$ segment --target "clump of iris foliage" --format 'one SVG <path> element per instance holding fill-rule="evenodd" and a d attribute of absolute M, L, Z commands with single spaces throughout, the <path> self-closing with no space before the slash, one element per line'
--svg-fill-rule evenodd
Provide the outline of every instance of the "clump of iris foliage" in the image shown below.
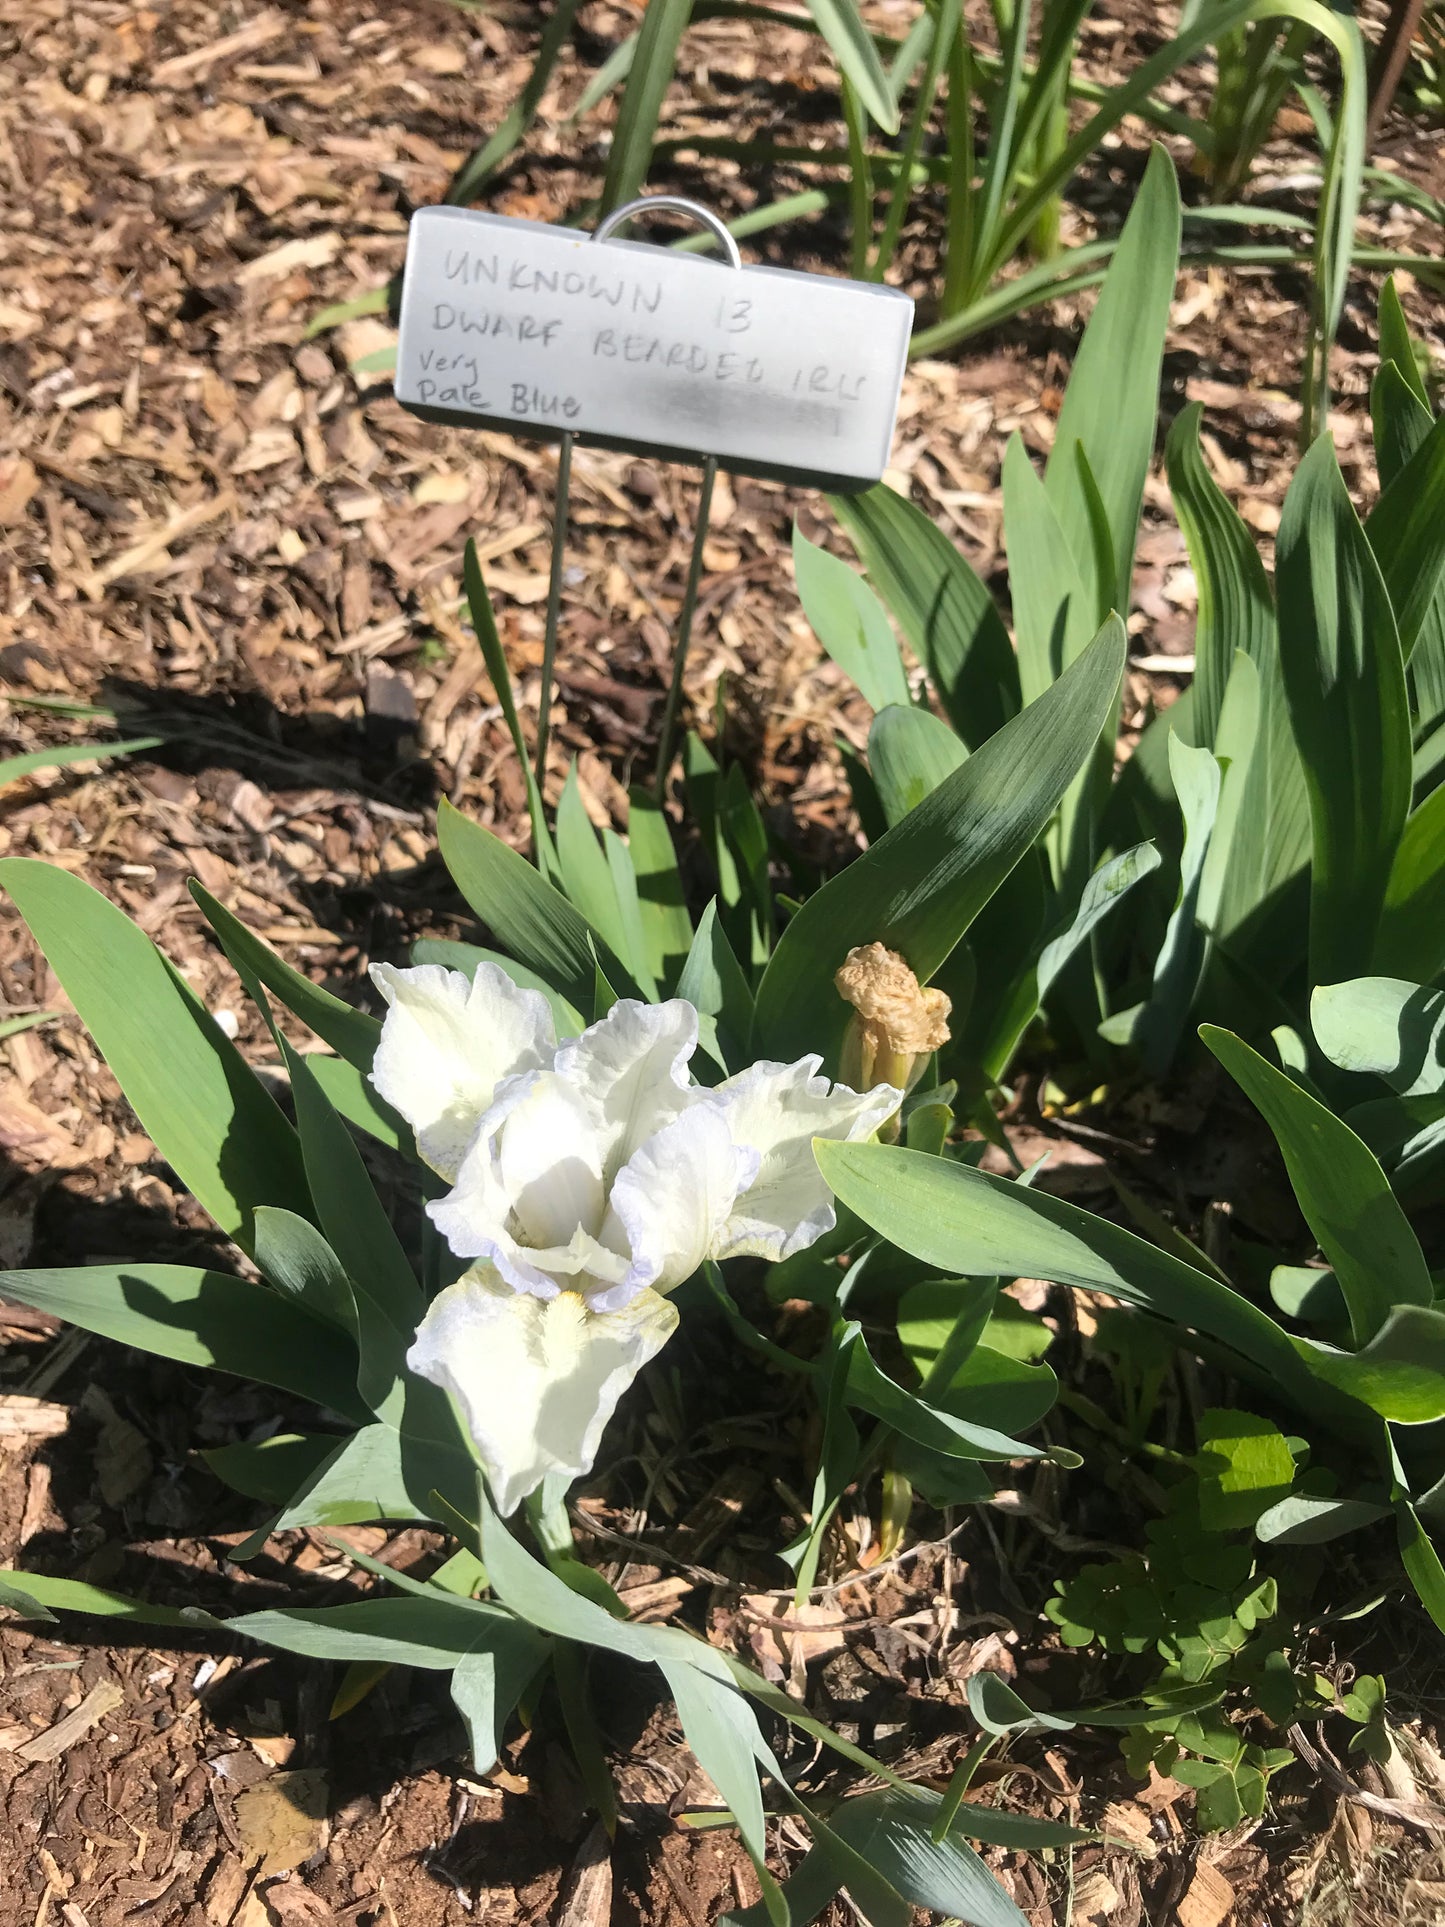
<path fill-rule="evenodd" d="M 376 968 L 382 1020 L 310 983 L 197 886 L 196 900 L 275 1037 L 293 1100 L 285 1112 L 150 940 L 79 878 L 36 861 L 0 863 L 8 891 L 162 1155 L 246 1260 L 233 1272 L 135 1261 L 3 1276 L 0 1292 L 126 1343 L 277 1386 L 315 1406 L 312 1429 L 208 1454 L 220 1477 L 273 1510 L 239 1558 L 287 1527 L 425 1521 L 448 1537 L 446 1563 L 420 1581 L 347 1552 L 384 1587 L 344 1606 L 274 1608 L 221 1620 L 38 1574 L 7 1574 L 3 1602 L 36 1618 L 63 1607 L 169 1625 L 207 1623 L 319 1659 L 443 1670 L 484 1772 L 516 1716 L 555 1691 L 598 1811 L 616 1817 L 589 1695 L 589 1665 L 659 1667 L 702 1767 L 759 1872 L 758 1921 L 810 1920 L 841 1886 L 870 1923 L 903 1923 L 911 1905 L 995 1927 L 1022 1921 L 971 1843 L 1051 1852 L 1092 1836 L 964 1797 L 986 1747 L 1080 1722 L 1121 1729 L 1127 1762 L 1190 1780 L 1208 1826 L 1261 1812 L 1289 1723 L 1343 1713 L 1368 1751 L 1389 1746 L 1380 1681 L 1339 1698 L 1306 1658 L 1319 1545 L 1392 1522 L 1406 1575 L 1445 1628 L 1445 1576 L 1430 1535 L 1442 1511 L 1445 1319 L 1410 1209 L 1436 1195 L 1445 1104 L 1445 810 L 1445 437 L 1391 293 L 1373 405 L 1384 490 L 1362 527 L 1325 438 L 1303 458 L 1283 512 L 1275 588 L 1200 454 L 1195 410 L 1174 423 L 1166 463 L 1201 594 L 1194 683 L 1119 763 L 1115 750 L 1133 547 L 1153 438 L 1180 214 L 1171 166 L 1155 154 L 1080 349 L 1045 476 L 1013 445 L 1004 468 L 1014 636 L 982 585 L 931 522 L 881 488 L 836 505 L 873 581 L 799 541 L 798 586 L 818 635 L 876 710 L 866 755 L 849 766 L 867 850 L 826 882 L 786 868 L 739 771 L 688 739 L 684 809 L 713 876 L 712 896 L 690 903 L 661 796 L 634 792 L 627 839 L 595 833 L 570 776 L 552 819 L 531 779 L 532 860 L 443 804 L 440 854 L 494 948 L 423 942 L 406 966 Z M 993 1674 L 970 1683 L 976 1740 L 946 1789 L 907 1783 L 728 1654 L 680 1627 L 635 1624 L 573 1540 L 566 1490 L 608 1470 L 606 1426 L 621 1395 L 687 1319 L 706 1320 L 816 1401 L 818 1447 L 807 1520 L 777 1558 L 809 1590 L 845 1493 L 879 1506 L 885 1542 L 904 1543 L 914 1505 L 983 1506 L 1039 1467 L 1102 1483 L 1120 1454 L 1153 1450 L 1155 1516 L 1125 1557 L 1061 1573 L 1043 1624 L 1095 1660 L 1113 1695 L 1067 1711 L 1033 1706 Z M 1043 1052 L 1064 1081 L 1192 1077 L 1210 1052 L 1275 1134 L 1315 1258 L 1227 1271 L 1139 1205 L 1143 1235 L 976 1165 L 1019 1051 Z M 1077 1454 L 1039 1433 L 1058 1395 L 1046 1327 L 1002 1289 L 1020 1276 L 1108 1296 L 1094 1350 L 1111 1364 L 1114 1410 L 1064 1387 Z M 1221 1389 L 1186 1453 L 1150 1440 L 1176 1354 L 1196 1353 Z M 794 1732 L 855 1764 L 855 1791 L 808 1807 L 789 1779 Z M 475 555 L 467 557 L 472 616 L 523 767 L 527 750 Z M 368 1171 L 390 1154 L 426 1205 L 416 1245 L 403 1243 Z M 767 1812 L 802 1813 L 814 1847 L 781 1886 L 765 1868 Z M 804 1297 L 821 1309 L 811 1356 L 773 1342 L 766 1305 Z M 278 1003 L 317 1037 L 298 1052 L 274 1019 Z M 909 675 L 881 595 L 924 671 Z"/>

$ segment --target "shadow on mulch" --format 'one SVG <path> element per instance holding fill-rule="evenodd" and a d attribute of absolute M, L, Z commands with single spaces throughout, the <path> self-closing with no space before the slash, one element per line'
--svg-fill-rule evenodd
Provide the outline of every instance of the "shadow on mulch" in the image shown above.
<path fill-rule="evenodd" d="M 193 776 L 210 771 L 231 771 L 251 781 L 261 772 L 277 787 L 322 786 L 361 793 L 408 813 L 434 810 L 441 790 L 434 764 L 418 752 L 415 710 L 371 708 L 358 722 L 323 711 L 312 713 L 283 710 L 261 691 L 195 693 L 154 687 L 127 677 L 108 681 L 105 694 L 125 734 L 155 733 L 165 739 L 147 758 L 160 766 Z"/>

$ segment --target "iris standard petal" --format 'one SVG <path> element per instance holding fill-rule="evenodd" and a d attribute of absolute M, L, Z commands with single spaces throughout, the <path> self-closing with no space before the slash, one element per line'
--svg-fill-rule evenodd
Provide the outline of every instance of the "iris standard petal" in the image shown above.
<path fill-rule="evenodd" d="M 594 1235 L 604 1215 L 595 1144 L 588 1134 L 590 1114 L 550 1072 L 536 1072 L 504 1081 L 480 1122 L 452 1189 L 425 1209 L 456 1257 L 488 1260 L 514 1289 L 547 1299 L 584 1277 L 619 1283 L 628 1273 L 628 1260 L 605 1248 Z M 508 1137 L 515 1119 L 520 1121 L 515 1139 Z"/>
<path fill-rule="evenodd" d="M 624 1390 L 676 1329 L 677 1312 L 666 1300 L 646 1291 L 622 1311 L 598 1315 L 571 1291 L 545 1301 L 515 1292 L 488 1270 L 477 1268 L 437 1296 L 423 1319 L 406 1359 L 411 1371 L 445 1388 L 456 1400 L 500 1515 L 508 1515 L 553 1472 L 573 1479 L 592 1470 L 604 1430 Z"/>
<path fill-rule="evenodd" d="M 715 1249 L 742 1190 L 757 1176 L 758 1153 L 736 1142 L 722 1108 L 704 1098 L 642 1144 L 619 1173 L 612 1188 L 608 1218 L 602 1233 L 603 1244 L 631 1253 L 631 1268 L 622 1283 L 588 1293 L 595 1309 L 610 1311 L 647 1285 L 666 1293 L 681 1284 Z"/>
<path fill-rule="evenodd" d="M 655 1005 L 629 1000 L 619 1000 L 601 1021 L 557 1049 L 554 1068 L 574 1085 L 595 1111 L 609 1179 L 652 1134 L 670 1122 L 699 1095 L 691 1084 L 687 1067 L 699 1040 L 696 1008 L 684 1000 L 675 999 Z"/>
<path fill-rule="evenodd" d="M 741 1197 L 724 1228 L 715 1257 L 758 1256 L 778 1261 L 808 1247 L 836 1224 L 836 1211 L 811 1149 L 814 1136 L 851 1141 L 871 1136 L 902 1102 L 902 1092 L 884 1084 L 861 1095 L 818 1074 L 821 1058 L 812 1055 L 789 1065 L 761 1061 L 718 1086 L 714 1094 L 724 1110 L 733 1138 L 760 1154 L 757 1176 Z"/>
<path fill-rule="evenodd" d="M 551 1010 L 539 992 L 518 988 L 500 967 L 483 961 L 470 983 L 464 974 L 433 965 L 406 968 L 375 964 L 370 974 L 388 1004 L 370 1078 L 380 1095 L 412 1126 L 422 1158 L 445 1177 L 454 1181 L 478 1122 L 503 1078 L 548 1064 L 556 1044 Z"/>
<path fill-rule="evenodd" d="M 602 1178 L 602 1151 L 591 1110 L 576 1087 L 554 1072 L 542 1072 L 527 1080 L 525 1094 L 511 1107 L 497 1134 L 497 1167 L 501 1183 L 510 1201 L 520 1241 L 541 1248 L 568 1245 L 578 1230 L 594 1235 L 601 1229 L 605 1202 Z"/>

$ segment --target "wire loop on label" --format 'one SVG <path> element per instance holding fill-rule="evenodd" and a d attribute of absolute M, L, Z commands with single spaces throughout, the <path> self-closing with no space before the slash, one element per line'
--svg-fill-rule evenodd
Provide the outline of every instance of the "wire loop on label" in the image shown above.
<path fill-rule="evenodd" d="M 681 196 L 660 193 L 637 198 L 616 209 L 599 223 L 589 239 L 595 242 L 604 242 L 621 226 L 641 214 L 663 211 L 687 216 L 706 229 L 719 244 L 732 268 L 741 269 L 743 264 L 736 240 L 718 215 L 703 205 Z"/>

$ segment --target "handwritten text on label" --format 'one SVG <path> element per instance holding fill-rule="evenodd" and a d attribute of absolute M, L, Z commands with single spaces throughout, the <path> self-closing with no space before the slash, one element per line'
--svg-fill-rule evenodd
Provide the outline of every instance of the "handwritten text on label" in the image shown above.
<path fill-rule="evenodd" d="M 693 461 L 715 454 L 729 469 L 853 488 L 877 480 L 887 462 L 912 316 L 912 303 L 897 291 L 867 284 L 764 268 L 738 269 L 705 257 L 638 243 L 596 243 L 577 231 L 451 208 L 428 208 L 411 221 L 395 389 L 402 403 L 429 417 L 509 427 L 546 438 L 570 430 L 591 441 Z"/>

